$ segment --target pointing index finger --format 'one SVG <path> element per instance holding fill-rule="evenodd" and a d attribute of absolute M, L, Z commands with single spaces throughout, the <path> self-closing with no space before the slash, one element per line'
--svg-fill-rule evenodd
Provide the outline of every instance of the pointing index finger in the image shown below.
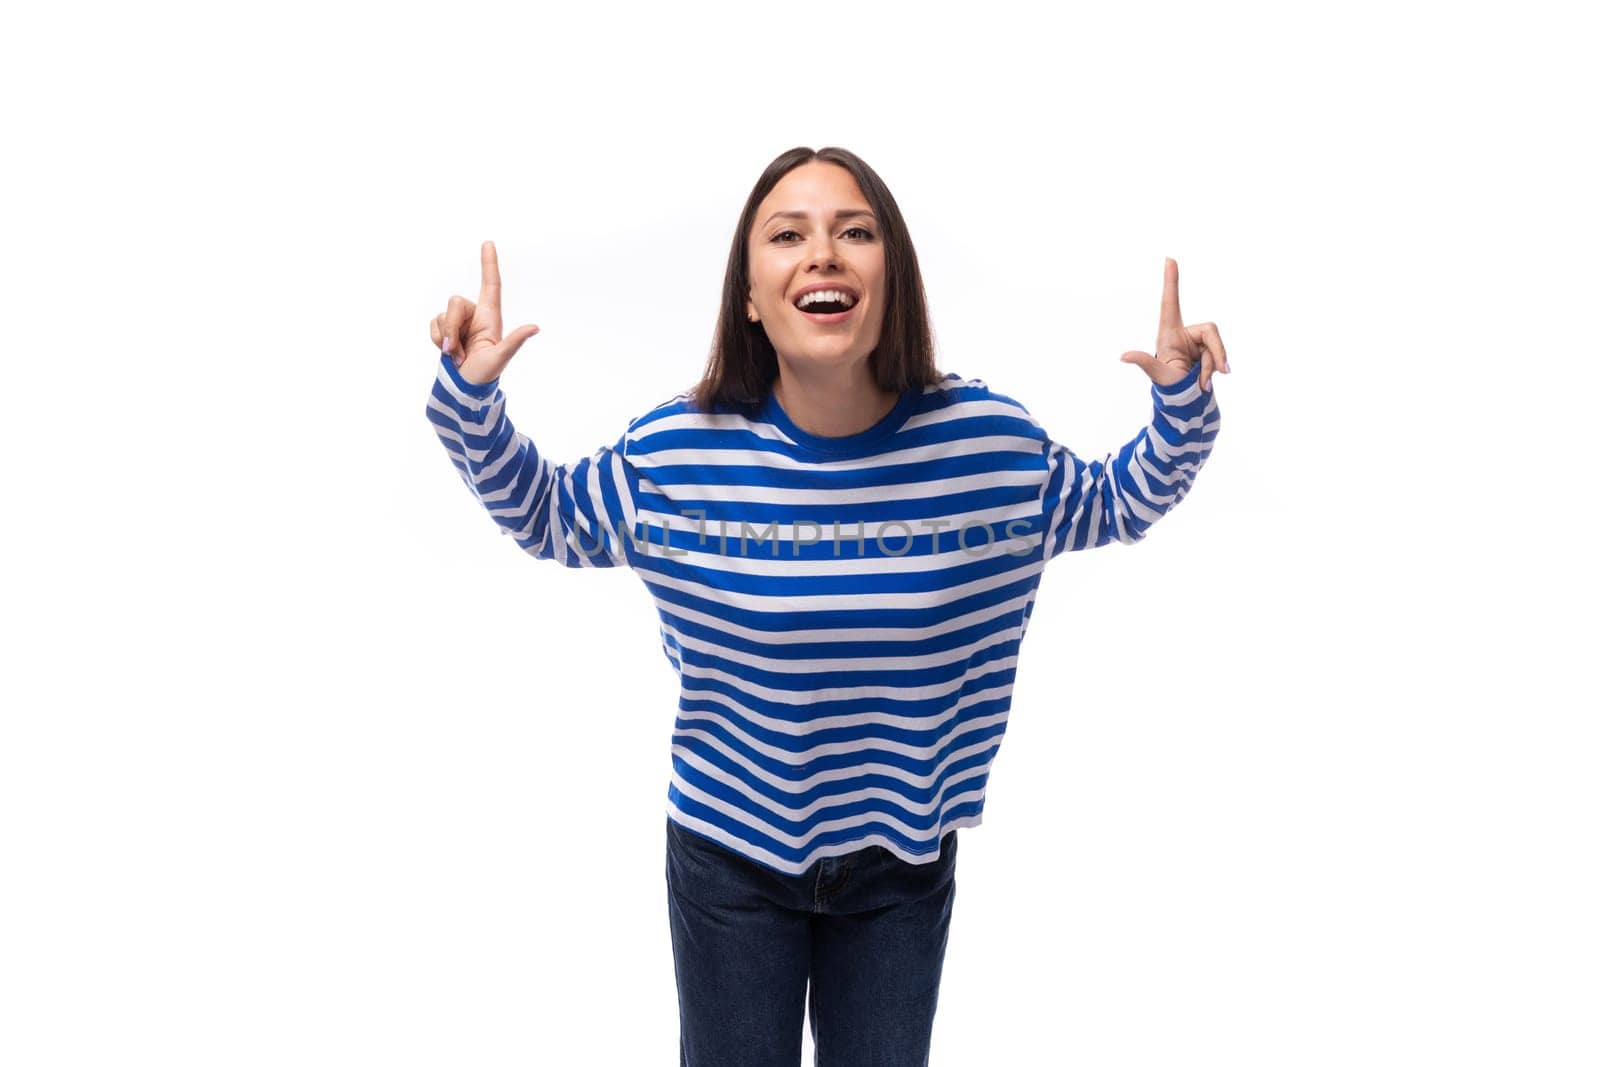
<path fill-rule="evenodd" d="M 1164 287 L 1159 324 L 1159 329 L 1163 335 L 1182 328 L 1182 320 L 1179 306 L 1178 287 L 1178 268 L 1175 260 L 1169 257 L 1165 261 Z"/>
<path fill-rule="evenodd" d="M 481 247 L 481 274 L 480 297 L 477 308 L 488 317 L 495 337 L 499 338 L 501 284 L 495 247 L 492 241 L 484 241 Z"/>

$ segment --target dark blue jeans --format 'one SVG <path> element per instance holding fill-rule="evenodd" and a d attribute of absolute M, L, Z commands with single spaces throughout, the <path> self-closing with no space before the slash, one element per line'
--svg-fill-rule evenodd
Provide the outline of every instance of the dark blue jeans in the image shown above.
<path fill-rule="evenodd" d="M 908 864 L 878 846 L 817 861 L 801 876 L 788 876 L 742 856 L 668 819 L 666 869 L 672 944 L 680 1004 L 680 1067 L 800 1067 L 808 978 L 810 983 L 809 1019 L 818 1067 L 926 1067 L 955 892 L 956 829 L 943 835 L 939 860 L 925 865 Z"/>

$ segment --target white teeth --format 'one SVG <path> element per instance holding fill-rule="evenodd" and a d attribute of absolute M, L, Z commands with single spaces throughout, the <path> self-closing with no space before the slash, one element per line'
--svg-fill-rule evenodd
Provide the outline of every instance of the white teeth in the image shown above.
<path fill-rule="evenodd" d="M 843 303 L 848 308 L 855 304 L 855 298 L 843 290 L 819 290 L 803 294 L 797 302 L 797 307 L 802 309 L 819 300 L 831 300 Z"/>

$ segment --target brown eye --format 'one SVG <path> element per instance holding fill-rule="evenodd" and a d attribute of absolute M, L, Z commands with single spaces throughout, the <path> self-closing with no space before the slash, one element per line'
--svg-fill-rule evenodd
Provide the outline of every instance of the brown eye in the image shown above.
<path fill-rule="evenodd" d="M 846 234 L 855 233 L 861 234 L 863 238 L 869 240 L 873 239 L 873 235 L 871 231 L 859 226 L 855 226 L 845 231 Z M 774 235 L 771 239 L 774 243 L 789 243 L 779 240 L 785 236 L 799 236 L 794 230 L 784 230 Z"/>

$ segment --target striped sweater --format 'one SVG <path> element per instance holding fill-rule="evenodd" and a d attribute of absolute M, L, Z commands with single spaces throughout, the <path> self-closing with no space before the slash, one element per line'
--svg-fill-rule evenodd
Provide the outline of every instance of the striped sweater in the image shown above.
<path fill-rule="evenodd" d="M 441 354 L 426 414 L 462 479 L 501 529 L 529 554 L 573 567 L 631 566 L 654 596 L 664 652 L 680 682 L 665 813 L 680 825 L 776 871 L 798 876 L 818 860 L 875 845 L 914 865 L 936 861 L 943 833 L 981 823 L 987 777 L 1005 731 L 1018 657 L 1044 565 L 1063 551 L 1139 541 L 1152 523 L 1183 498 L 1212 447 L 1220 422 L 1214 394 L 1199 389 L 1197 365 L 1175 386 L 1153 386 L 1151 422 L 1116 453 L 1087 462 L 1052 440 L 1022 405 L 978 380 L 948 374 L 935 385 L 909 390 L 875 426 L 847 437 L 820 437 L 796 426 L 771 394 L 754 415 L 723 406 L 702 414 L 681 394 L 634 419 L 615 444 L 570 464 L 553 463 L 510 423 L 499 382 L 472 384 Z"/>

